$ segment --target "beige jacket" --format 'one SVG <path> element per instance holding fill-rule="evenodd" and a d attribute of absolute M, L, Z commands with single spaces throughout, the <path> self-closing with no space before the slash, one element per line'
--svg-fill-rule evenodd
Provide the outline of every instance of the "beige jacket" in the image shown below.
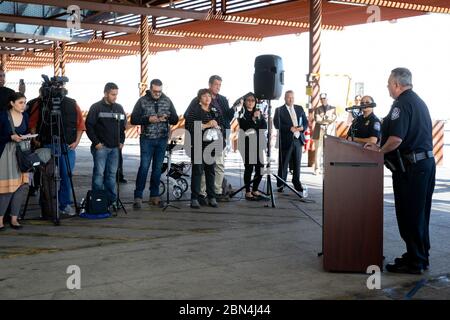
<path fill-rule="evenodd" d="M 336 112 L 336 108 L 332 106 L 323 106 L 323 105 L 315 109 L 314 114 L 315 122 L 316 122 L 312 139 L 317 140 L 326 133 L 328 135 L 336 135 L 336 123 L 335 123 L 337 116 Z"/>

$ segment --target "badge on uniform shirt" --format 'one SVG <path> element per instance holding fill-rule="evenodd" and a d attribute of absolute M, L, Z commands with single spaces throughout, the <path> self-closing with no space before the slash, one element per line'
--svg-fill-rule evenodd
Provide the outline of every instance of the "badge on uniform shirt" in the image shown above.
<path fill-rule="evenodd" d="M 391 120 L 395 120 L 399 118 L 400 114 L 400 109 L 398 107 L 394 107 L 391 114 Z"/>
<path fill-rule="evenodd" d="M 368 120 L 365 122 L 365 126 L 368 126 L 370 122 L 370 120 Z"/>
<path fill-rule="evenodd" d="M 381 126 L 380 122 L 375 122 L 374 125 L 374 130 L 376 131 L 380 131 L 381 130 Z"/>

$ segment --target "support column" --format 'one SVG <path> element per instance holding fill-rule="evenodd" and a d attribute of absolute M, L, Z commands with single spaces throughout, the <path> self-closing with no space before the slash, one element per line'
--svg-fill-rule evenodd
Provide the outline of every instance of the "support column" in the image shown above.
<path fill-rule="evenodd" d="M 6 54 L 1 54 L 0 57 L 0 70 L 6 71 L 7 65 L 7 58 Z"/>
<path fill-rule="evenodd" d="M 149 42 L 149 26 L 147 16 L 141 16 L 140 33 L 140 37 L 141 55 L 140 53 L 141 61 L 141 77 L 139 85 L 139 90 L 140 96 L 144 96 L 148 86 L 148 66 L 150 53 Z"/>
<path fill-rule="evenodd" d="M 225 15 L 227 12 L 227 5 L 226 0 L 221 0 L 221 13 Z"/>
<path fill-rule="evenodd" d="M 319 82 L 320 78 L 321 54 L 321 41 L 322 19 L 322 0 L 310 0 L 310 25 L 309 29 L 310 41 L 310 54 L 308 82 L 308 87 L 310 88 L 309 107 L 309 120 L 310 130 L 313 130 L 315 125 L 314 116 L 314 111 L 319 105 L 320 86 Z M 315 161 L 315 147 L 313 142 L 312 145 L 313 149 L 308 151 L 308 166 L 312 166 Z"/>
<path fill-rule="evenodd" d="M 61 74 L 62 76 L 66 76 L 65 67 L 66 67 L 67 55 L 66 45 L 64 41 L 62 44 L 61 42 L 61 64 L 60 62 L 61 70 Z"/>
<path fill-rule="evenodd" d="M 54 72 L 54 76 L 60 76 L 61 74 L 61 60 L 59 42 L 57 41 L 55 41 L 53 45 L 53 58 Z"/>

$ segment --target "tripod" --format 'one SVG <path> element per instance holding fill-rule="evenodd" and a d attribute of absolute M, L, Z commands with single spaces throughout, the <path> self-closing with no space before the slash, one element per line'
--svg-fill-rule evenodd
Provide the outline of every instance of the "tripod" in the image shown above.
<path fill-rule="evenodd" d="M 50 211 L 54 211 L 54 216 L 52 217 L 54 225 L 56 226 L 60 225 L 59 200 L 59 192 L 61 180 L 60 173 L 61 157 L 63 157 L 63 161 L 65 161 L 65 165 L 70 183 L 75 208 L 77 216 L 80 212 L 80 208 L 77 203 L 72 177 L 72 172 L 68 156 L 68 147 L 66 143 L 65 132 L 60 128 L 63 127 L 61 112 L 61 98 L 54 98 L 50 97 L 47 101 L 52 100 L 52 105 L 50 111 L 50 131 L 51 143 L 50 147 L 52 156 L 51 160 L 53 169 L 53 181 L 55 194 L 51 200 L 50 207 Z M 25 217 L 31 193 L 29 191 L 27 197 L 25 204 L 24 209 L 19 218 L 23 220 Z M 43 107 L 48 109 L 48 105 Z M 40 201 L 44 201 L 42 198 Z"/>
<path fill-rule="evenodd" d="M 68 148 L 64 131 L 60 129 L 63 127 L 61 111 L 61 104 L 62 100 L 59 98 L 53 98 L 52 101 L 53 105 L 50 114 L 50 131 L 52 138 L 52 146 L 53 163 L 54 173 L 55 195 L 56 212 L 54 222 L 55 226 L 60 224 L 59 209 L 58 210 L 59 202 L 59 190 L 61 181 L 60 172 L 60 162 L 61 154 L 64 159 L 72 193 L 75 209 L 77 215 L 81 212 L 77 202 L 72 177 L 72 172 L 68 156 Z M 54 132 L 53 123 L 56 123 L 56 132 Z"/>
<path fill-rule="evenodd" d="M 126 215 L 128 213 L 127 212 L 120 198 L 120 188 L 119 177 L 120 175 L 118 173 L 119 169 L 117 169 L 116 176 L 116 206 L 113 207 L 117 216 L 117 212 L 122 208 Z M 121 145 L 120 138 L 120 131 L 121 133 L 120 126 L 120 122 L 125 120 L 125 115 L 118 113 L 114 113 L 113 116 L 117 123 L 117 135 L 118 139 L 117 143 L 118 147 L 118 153 L 121 153 L 120 152 L 120 143 Z M 117 155 L 120 156 L 119 154 Z"/>
<path fill-rule="evenodd" d="M 163 212 L 169 207 L 175 208 L 176 209 L 180 209 L 180 208 L 170 204 L 169 185 L 169 176 L 171 168 L 171 161 L 172 151 L 176 144 L 175 140 L 172 140 L 167 146 L 167 162 L 166 181 L 166 186 L 167 184 L 166 193 L 166 202 L 163 208 Z"/>

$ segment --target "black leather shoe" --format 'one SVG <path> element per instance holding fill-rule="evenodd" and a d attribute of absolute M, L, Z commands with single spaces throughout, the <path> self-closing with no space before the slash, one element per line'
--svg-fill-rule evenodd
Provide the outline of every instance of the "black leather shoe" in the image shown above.
<path fill-rule="evenodd" d="M 279 187 L 278 189 L 277 187 L 277 192 L 282 193 L 283 193 L 283 187 Z"/>
<path fill-rule="evenodd" d="M 419 266 L 415 266 L 408 264 L 387 264 L 385 268 L 389 272 L 395 273 L 399 273 L 412 274 L 419 275 L 423 274 L 424 270 L 425 269 Z"/>
<path fill-rule="evenodd" d="M 394 259 L 394 263 L 400 265 L 406 265 L 411 262 L 408 260 L 408 256 L 407 253 L 404 253 L 401 257 L 397 258 Z M 429 266 L 429 262 L 427 260 L 427 262 L 423 264 L 423 269 L 426 270 L 427 270 Z"/>
<path fill-rule="evenodd" d="M 119 183 L 123 184 L 127 184 L 128 181 L 126 179 L 122 178 L 123 179 L 119 179 Z"/>
<path fill-rule="evenodd" d="M 207 206 L 208 204 L 208 203 L 205 197 L 201 196 L 200 197 L 199 195 L 198 200 L 199 205 L 203 206 Z"/>
<path fill-rule="evenodd" d="M 23 226 L 21 225 L 15 225 L 11 223 L 10 226 L 12 229 L 18 230 L 23 228 Z"/>
<path fill-rule="evenodd" d="M 0 232 L 3 231 L 5 231 L 6 230 L 5 226 L 1 226 L 3 227 L 0 227 Z"/>

